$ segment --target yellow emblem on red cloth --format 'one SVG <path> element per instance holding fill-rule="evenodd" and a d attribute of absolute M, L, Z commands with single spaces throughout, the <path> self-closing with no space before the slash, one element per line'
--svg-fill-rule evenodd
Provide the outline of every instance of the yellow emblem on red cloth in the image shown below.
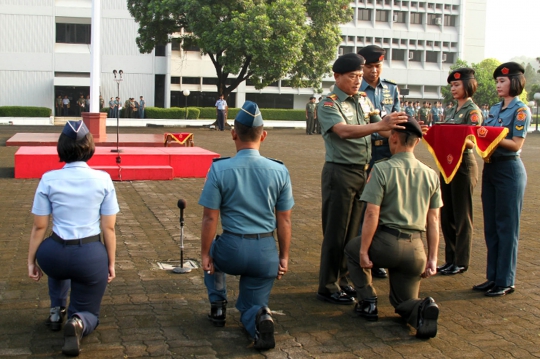
<path fill-rule="evenodd" d="M 447 160 L 448 164 L 452 164 L 453 160 L 453 157 L 450 153 L 447 157 Z"/>
<path fill-rule="evenodd" d="M 482 126 L 478 128 L 477 133 L 478 137 L 485 138 L 487 136 L 488 130 L 486 127 Z"/>

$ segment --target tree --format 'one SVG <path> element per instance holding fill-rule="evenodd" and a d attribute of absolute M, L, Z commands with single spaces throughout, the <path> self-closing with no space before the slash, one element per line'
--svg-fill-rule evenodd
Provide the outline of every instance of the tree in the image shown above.
<path fill-rule="evenodd" d="M 226 97 L 243 81 L 251 79 L 258 90 L 282 78 L 289 77 L 292 87 L 312 87 L 319 90 L 323 75 L 330 72 L 330 63 L 335 57 L 337 48 L 341 40 L 339 24 L 350 21 L 352 14 L 348 0 L 337 0 L 330 2 L 319 0 L 178 0 L 128 0 L 128 9 L 140 27 L 136 41 L 141 53 L 149 53 L 158 45 L 170 42 L 174 36 L 179 38 L 184 49 L 197 45 L 203 54 L 207 54 L 214 65 L 217 76 L 217 91 Z M 225 84 L 229 75 L 233 75 L 230 85 Z"/>

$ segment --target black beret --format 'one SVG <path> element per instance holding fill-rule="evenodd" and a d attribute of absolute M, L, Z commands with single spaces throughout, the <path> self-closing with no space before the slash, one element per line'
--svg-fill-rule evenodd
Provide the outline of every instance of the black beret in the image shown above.
<path fill-rule="evenodd" d="M 336 73 L 342 74 L 354 71 L 362 70 L 362 66 L 365 64 L 365 59 L 361 56 L 357 54 L 353 53 L 349 53 L 339 57 L 333 64 L 332 71 Z"/>
<path fill-rule="evenodd" d="M 493 74 L 494 80 L 498 77 L 505 77 L 514 76 L 522 74 L 524 74 L 525 70 L 523 66 L 522 65 L 515 62 L 509 62 L 501 64 L 499 67 L 498 66 L 495 70 Z"/>
<path fill-rule="evenodd" d="M 405 129 L 395 129 L 395 131 L 400 132 L 413 134 L 419 138 L 423 138 L 422 130 L 420 126 L 415 118 L 411 116 L 407 116 L 408 118 L 406 123 L 398 124 L 403 127 L 404 125 Z"/>
<path fill-rule="evenodd" d="M 382 62 L 384 59 L 385 54 L 386 56 L 386 50 L 376 45 L 370 45 L 361 49 L 358 53 L 360 55 L 364 57 L 365 58 L 365 62 L 366 64 Z"/>
<path fill-rule="evenodd" d="M 474 79 L 475 79 L 475 70 L 471 68 L 460 68 L 455 70 L 450 73 L 447 79 L 447 82 L 450 83 L 453 81 L 461 80 Z"/>

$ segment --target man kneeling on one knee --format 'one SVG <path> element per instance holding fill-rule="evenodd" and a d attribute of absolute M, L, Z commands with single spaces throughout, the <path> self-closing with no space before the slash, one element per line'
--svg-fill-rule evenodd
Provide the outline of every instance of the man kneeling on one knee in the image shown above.
<path fill-rule="evenodd" d="M 413 152 L 422 137 L 422 131 L 416 120 L 409 116 L 408 121 L 401 125 L 406 128 L 392 130 L 389 142 L 392 158 L 374 165 L 361 198 L 367 205 L 361 237 L 357 237 L 350 241 L 345 249 L 350 276 L 358 294 L 358 302 L 355 308 L 356 313 L 370 321 L 376 321 L 378 316 L 376 291 L 372 284 L 371 268 L 375 266 L 389 269 L 390 301 L 396 312 L 417 330 L 416 337 L 421 338 L 436 337 L 439 309 L 433 298 L 418 299 L 421 278 L 436 274 L 436 268 L 439 233 L 439 209 L 442 205 L 439 180 L 436 172 L 416 159 Z M 428 254 L 426 259 L 421 233 L 427 231 Z"/>

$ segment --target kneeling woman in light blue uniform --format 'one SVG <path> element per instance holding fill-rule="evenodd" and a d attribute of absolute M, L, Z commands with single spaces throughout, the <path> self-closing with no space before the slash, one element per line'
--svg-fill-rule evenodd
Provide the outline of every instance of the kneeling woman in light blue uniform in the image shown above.
<path fill-rule="evenodd" d="M 487 282 L 473 286 L 474 290 L 484 291 L 487 296 L 502 296 L 514 292 L 520 222 L 520 218 L 527 179 L 527 175 L 523 164 L 520 158 L 520 154 L 530 122 L 531 116 L 530 110 L 518 97 L 522 92 L 525 86 L 524 67 L 512 61 L 501 65 L 494 72 L 493 76 L 496 81 L 497 94 L 503 101 L 491 107 L 485 126 L 505 127 L 509 129 L 508 135 L 499 144 L 490 158 L 484 166 L 482 177 L 482 199 L 484 219 L 484 231 L 487 248 Z"/>
<path fill-rule="evenodd" d="M 95 146 L 92 136 L 82 121 L 68 121 L 58 141 L 57 148 L 60 161 L 66 163 L 62 169 L 48 172 L 44 174 L 37 188 L 33 205 L 34 222 L 30 239 L 28 259 L 28 276 L 37 281 L 41 278 L 43 270 L 49 277 L 49 292 L 52 308 L 65 306 L 67 293 L 71 285 L 71 293 L 67 321 L 64 328 L 64 345 L 61 351 L 67 355 L 77 356 L 80 351 L 80 342 L 83 336 L 90 334 L 98 326 L 101 301 L 107 285 L 115 276 L 115 257 L 116 243 L 115 228 L 116 214 L 119 210 L 115 189 L 110 176 L 104 172 L 91 169 L 86 163 L 94 154 Z M 48 318 L 59 328 L 62 324 L 63 315 Z M 51 235 L 45 238 L 45 234 L 51 214 L 53 226 Z M 104 244 L 100 239 L 102 231 Z"/>

